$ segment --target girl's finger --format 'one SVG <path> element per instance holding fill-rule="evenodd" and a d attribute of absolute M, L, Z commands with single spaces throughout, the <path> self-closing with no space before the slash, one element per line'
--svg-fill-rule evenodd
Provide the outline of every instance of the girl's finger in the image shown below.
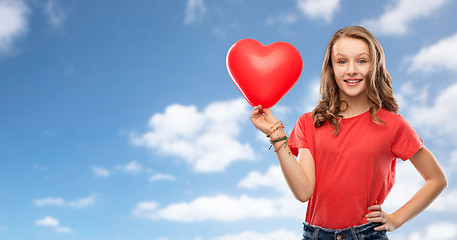
<path fill-rule="evenodd" d="M 380 205 L 373 205 L 368 207 L 368 211 L 382 211 L 382 209 Z"/>
<path fill-rule="evenodd" d="M 382 213 L 379 211 L 374 211 L 376 212 L 372 212 L 365 215 L 365 218 L 369 218 L 382 217 Z"/>
<path fill-rule="evenodd" d="M 367 221 L 370 222 L 384 223 L 386 222 L 384 218 L 382 217 L 376 217 L 372 218 L 367 218 Z"/>
<path fill-rule="evenodd" d="M 375 227 L 374 230 L 377 231 L 381 231 L 386 230 L 386 227 L 388 226 L 384 225 L 380 225 L 382 226 Z"/>

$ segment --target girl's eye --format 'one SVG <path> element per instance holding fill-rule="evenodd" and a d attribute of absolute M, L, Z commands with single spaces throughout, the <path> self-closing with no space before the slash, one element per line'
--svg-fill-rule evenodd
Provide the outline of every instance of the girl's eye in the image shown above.
<path fill-rule="evenodd" d="M 347 62 L 344 60 L 339 60 L 338 63 L 341 64 L 345 64 Z"/>
<path fill-rule="evenodd" d="M 366 63 L 366 60 L 360 60 L 357 62 L 362 63 Z"/>

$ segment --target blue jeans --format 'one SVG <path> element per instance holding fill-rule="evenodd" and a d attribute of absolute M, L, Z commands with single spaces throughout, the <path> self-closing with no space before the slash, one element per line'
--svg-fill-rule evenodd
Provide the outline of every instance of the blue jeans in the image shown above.
<path fill-rule="evenodd" d="M 378 223 L 367 223 L 362 225 L 349 228 L 336 230 L 321 228 L 322 227 L 313 226 L 305 222 L 303 229 L 303 240 L 364 240 L 368 239 L 373 240 L 386 240 L 388 239 L 386 231 L 375 231 L 374 228 L 375 227 L 382 225 Z"/>

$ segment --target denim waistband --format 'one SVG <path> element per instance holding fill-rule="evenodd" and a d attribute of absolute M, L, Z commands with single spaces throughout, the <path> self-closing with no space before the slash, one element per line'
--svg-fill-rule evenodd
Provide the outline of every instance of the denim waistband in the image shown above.
<path fill-rule="evenodd" d="M 350 240 L 376 239 L 388 239 L 385 231 L 375 231 L 374 228 L 381 225 L 380 223 L 369 223 L 344 229 L 328 229 L 316 226 L 311 225 L 305 222 L 303 229 L 303 240 L 320 240 L 322 239 L 341 240 L 345 239 Z"/>

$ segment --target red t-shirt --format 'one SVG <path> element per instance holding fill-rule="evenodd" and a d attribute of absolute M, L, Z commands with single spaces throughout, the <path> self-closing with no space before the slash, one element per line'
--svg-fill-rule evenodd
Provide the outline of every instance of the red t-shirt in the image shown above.
<path fill-rule="evenodd" d="M 423 142 L 409 124 L 401 115 L 380 109 L 376 115 L 382 119 L 387 124 L 381 125 L 373 122 L 368 111 L 358 116 L 342 119 L 340 131 L 336 137 L 333 133 L 334 129 L 327 120 L 321 127 L 315 128 L 312 113 L 306 113 L 300 117 L 290 135 L 289 144 L 292 153 L 297 157 L 299 148 L 306 148 L 310 150 L 315 163 L 316 182 L 313 195 L 309 201 L 305 221 L 310 224 L 330 229 L 342 229 L 366 223 L 364 215 L 368 213 L 367 208 L 375 204 L 382 204 L 393 186 L 395 180 L 396 158 L 407 160 L 423 147 Z"/>

